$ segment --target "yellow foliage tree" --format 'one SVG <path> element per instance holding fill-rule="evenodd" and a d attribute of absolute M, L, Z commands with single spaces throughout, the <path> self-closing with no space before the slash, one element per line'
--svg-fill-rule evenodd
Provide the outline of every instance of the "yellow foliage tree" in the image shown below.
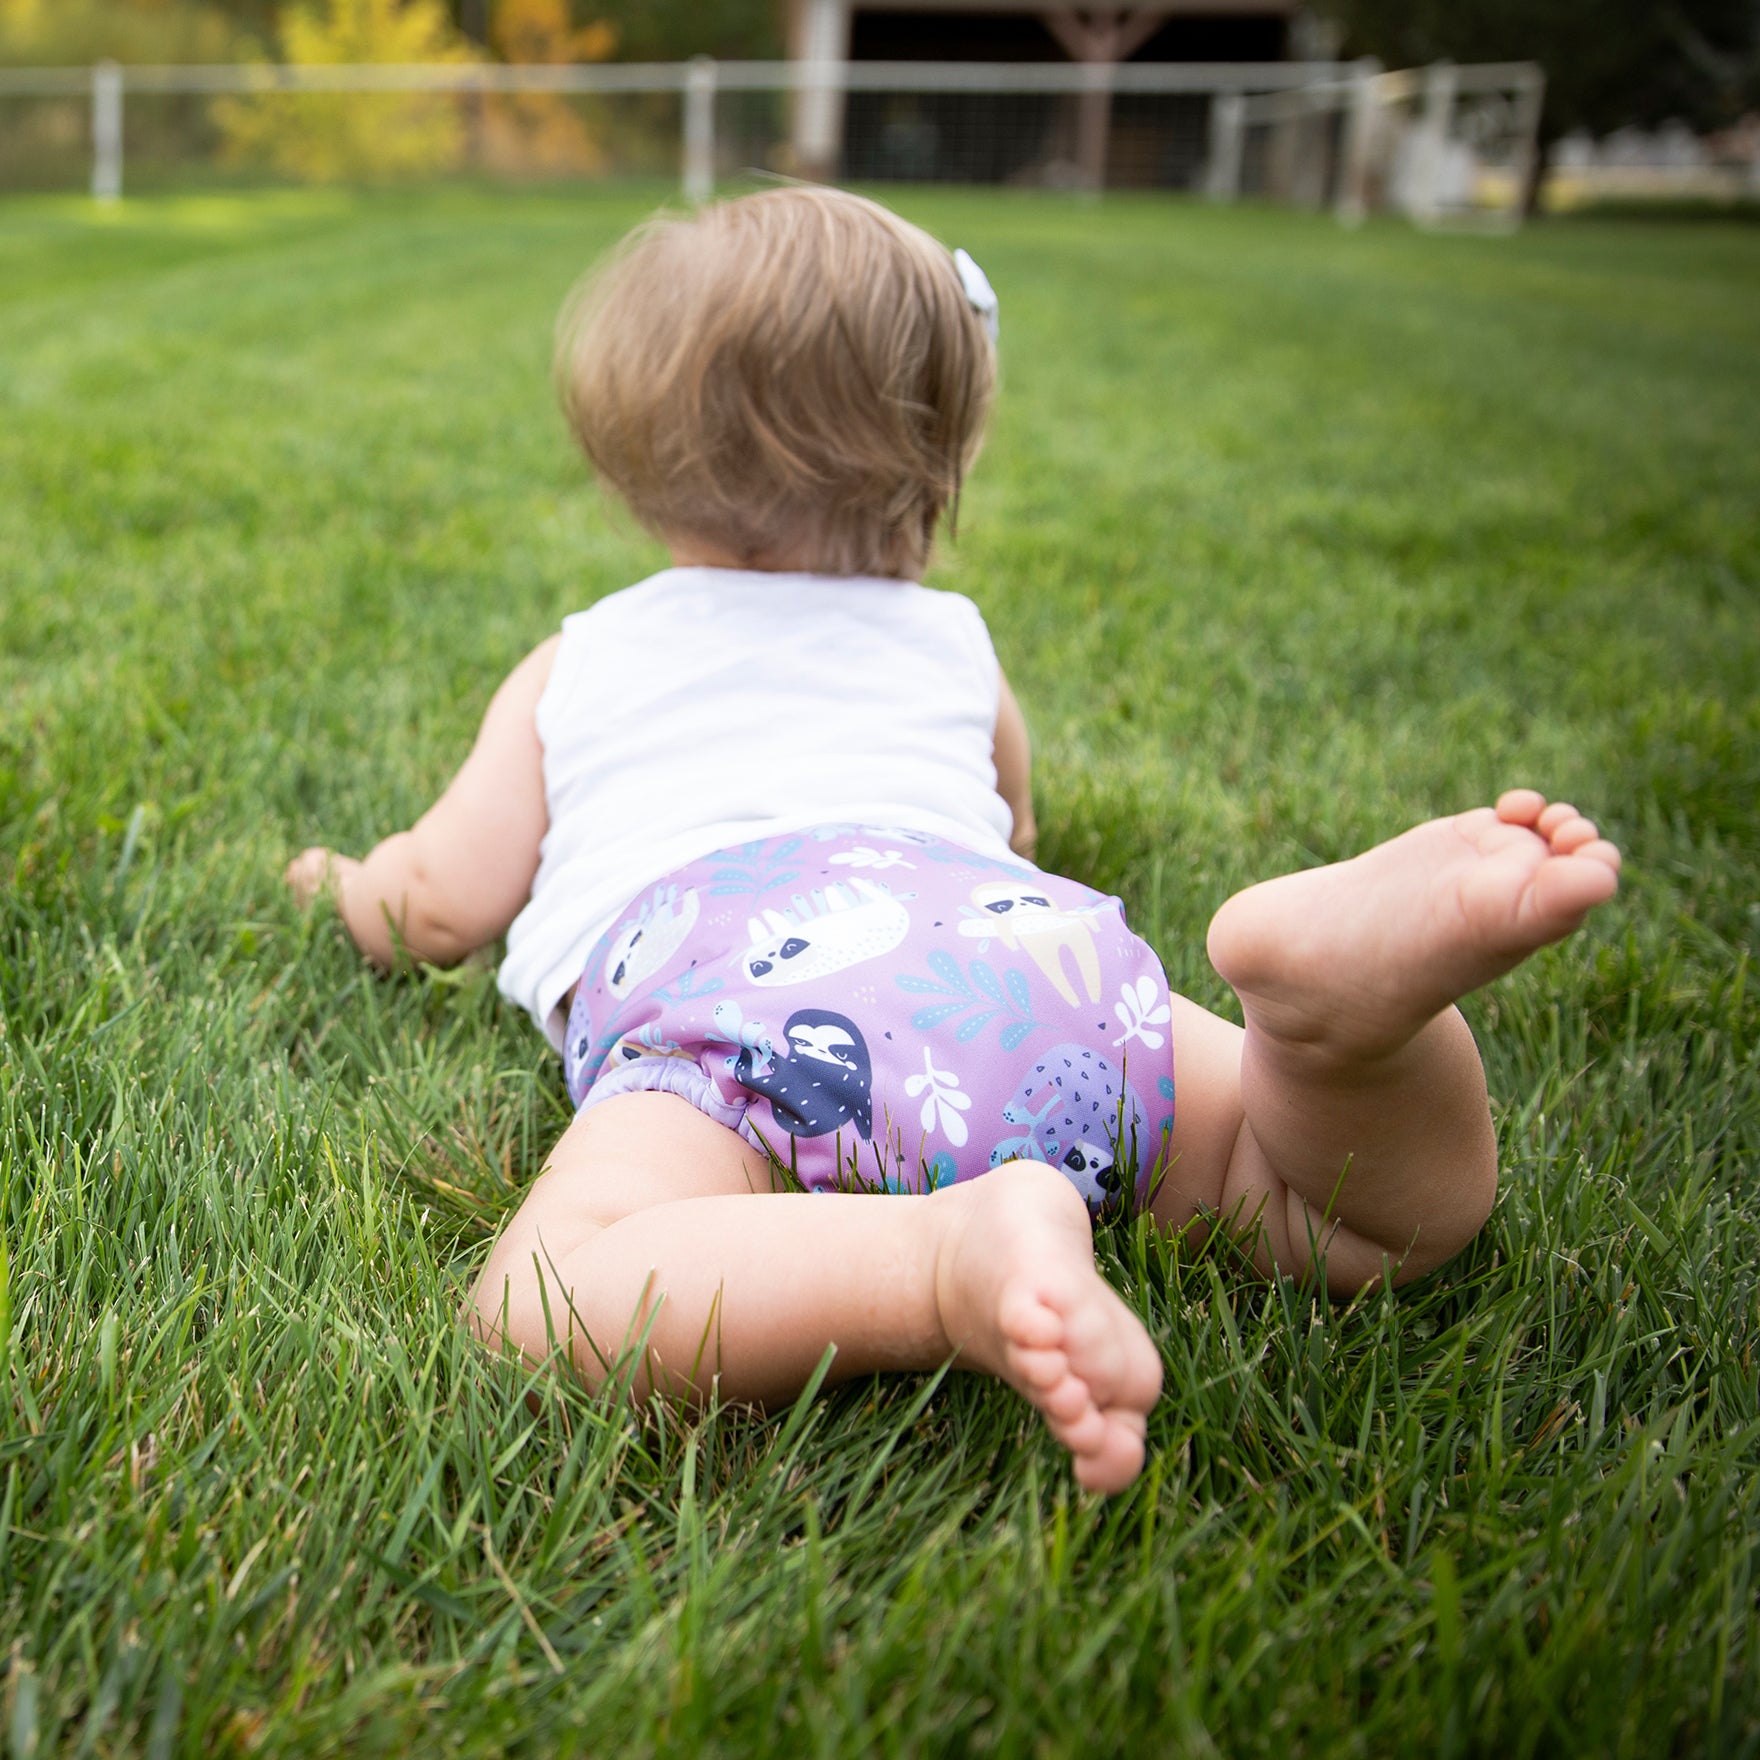
<path fill-rule="evenodd" d="M 267 164 L 282 173 L 309 181 L 367 180 L 439 172 L 456 165 L 464 145 L 464 130 L 456 101 L 444 94 L 269 94 L 217 101 L 213 110 L 232 160 Z M 277 20 L 284 61 L 296 66 L 447 64 L 472 60 L 472 51 L 453 29 L 442 0 L 328 0 L 323 9 L 302 3 L 284 7 Z"/>
<path fill-rule="evenodd" d="M 606 153 L 575 102 L 557 93 L 499 94 L 483 99 L 478 119 L 479 156 L 488 168 L 514 174 L 591 174 L 603 170 Z M 597 21 L 576 29 L 567 0 L 499 0 L 489 34 L 492 46 L 503 61 L 519 64 L 571 64 L 606 60 L 616 48 L 617 30 L 610 22 Z"/>
<path fill-rule="evenodd" d="M 609 57 L 618 42 L 616 25 L 600 19 L 577 29 L 573 25 L 568 0 L 498 0 L 490 33 L 491 43 L 504 62 L 553 64 L 603 61 Z"/>

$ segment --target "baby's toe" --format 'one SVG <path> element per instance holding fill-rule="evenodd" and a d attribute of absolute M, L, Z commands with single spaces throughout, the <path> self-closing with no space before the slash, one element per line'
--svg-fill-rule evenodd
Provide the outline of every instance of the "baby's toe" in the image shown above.
<path fill-rule="evenodd" d="M 1078 1483 L 1086 1490 L 1110 1494 L 1124 1489 L 1141 1473 L 1146 1452 L 1143 1434 L 1124 1425 L 1110 1425 L 1100 1446 L 1090 1453 L 1078 1455 L 1074 1461 L 1074 1470 Z"/>
<path fill-rule="evenodd" d="M 1551 849 L 1558 854 L 1571 854 L 1599 839 L 1599 833 L 1593 822 L 1580 815 L 1574 815 L 1553 829 L 1550 835 Z"/>
<path fill-rule="evenodd" d="M 1032 1290 L 1023 1288 L 1012 1290 L 1005 1295 L 997 1318 L 1004 1338 L 1013 1346 L 1028 1350 L 1043 1350 L 1057 1347 L 1063 1343 L 1064 1323 L 1062 1317 Z"/>
<path fill-rule="evenodd" d="M 1545 797 L 1538 791 L 1528 788 L 1518 788 L 1506 791 L 1498 797 L 1495 807 L 1496 816 L 1508 823 L 1530 827 L 1538 819 L 1546 805 Z"/>
<path fill-rule="evenodd" d="M 1098 1409 L 1086 1384 L 1077 1377 L 1067 1375 L 1055 1386 L 1044 1390 L 1035 1401 L 1054 1431 L 1068 1430 L 1083 1423 L 1089 1414 L 1098 1414 Z"/>
<path fill-rule="evenodd" d="M 1553 801 L 1543 809 L 1534 823 L 1534 828 L 1540 835 L 1550 838 L 1558 828 L 1579 816 L 1574 805 L 1560 801 Z"/>
<path fill-rule="evenodd" d="M 1101 1450 L 1106 1442 L 1110 1427 L 1106 1416 L 1087 1397 L 1084 1389 L 1080 1415 L 1067 1420 L 1055 1417 L 1049 1411 L 1045 1413 L 1047 1427 L 1055 1440 L 1075 1456 L 1093 1455 Z"/>
<path fill-rule="evenodd" d="M 1134 1413 L 1140 1421 L 1146 1421 L 1146 1414 L 1159 1399 L 1164 1383 L 1164 1366 L 1159 1349 L 1145 1336 L 1129 1354 L 1125 1373 L 1121 1376 L 1116 1398 L 1117 1405 Z"/>
<path fill-rule="evenodd" d="M 1538 921 L 1545 925 L 1550 940 L 1579 923 L 1589 910 L 1611 898 L 1619 888 L 1618 859 L 1610 863 L 1599 859 L 1584 859 L 1585 852 L 1597 848 L 1592 843 L 1583 850 L 1548 861 L 1536 875 L 1531 888 L 1531 907 Z"/>
<path fill-rule="evenodd" d="M 1012 1380 L 1024 1391 L 1032 1395 L 1040 1395 L 1055 1387 L 1069 1375 L 1068 1358 L 1063 1351 L 1056 1349 L 1039 1350 L 1010 1346 L 1007 1352 L 1007 1366 Z"/>

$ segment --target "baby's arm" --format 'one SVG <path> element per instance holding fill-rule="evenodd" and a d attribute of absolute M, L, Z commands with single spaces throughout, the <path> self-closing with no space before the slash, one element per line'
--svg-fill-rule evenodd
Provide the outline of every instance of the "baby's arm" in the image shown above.
<path fill-rule="evenodd" d="M 528 655 L 496 691 L 469 757 L 443 795 L 410 830 L 386 838 L 361 862 L 315 846 L 292 861 L 284 876 L 302 905 L 328 889 L 358 948 L 377 966 L 389 969 L 402 951 L 426 964 L 451 965 L 503 933 L 529 898 L 548 822 L 535 711 L 550 671 L 559 637 L 552 638 Z"/>
<path fill-rule="evenodd" d="M 1024 718 L 1005 675 L 1000 678 L 1000 698 L 994 743 L 994 760 L 997 776 L 997 790 L 1014 814 L 1010 845 L 1015 852 L 1031 861 L 1035 853 L 1037 831 L 1032 799 L 1030 742 Z"/>

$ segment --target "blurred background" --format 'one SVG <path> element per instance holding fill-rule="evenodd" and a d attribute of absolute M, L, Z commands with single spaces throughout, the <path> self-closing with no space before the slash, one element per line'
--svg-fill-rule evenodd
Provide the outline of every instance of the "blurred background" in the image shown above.
<path fill-rule="evenodd" d="M 1427 224 L 1512 225 L 1534 212 L 1603 203 L 1750 204 L 1760 201 L 1760 9 L 1750 0 L 1446 0 L 1168 0 L 1080 9 L 1002 0 L 146 0 L 0 0 L 0 188 L 119 190 L 232 182 L 371 182 L 455 175 L 532 180 L 680 177 L 691 195 L 747 170 L 851 180 L 1185 190 L 1225 201 L 1246 195 L 1334 211 L 1347 221 L 1387 208 Z"/>
<path fill-rule="evenodd" d="M 0 1715 L 9 1754 L 419 1756 L 649 1754 L 1757 1755 L 1760 1749 L 1760 451 L 1760 230 L 1755 192 L 1756 0 L 1174 0 L 1105 9 L 919 0 L 0 0 L 0 191 L 0 236 Z M 1396 1302 L 1253 1283 L 1224 1251 L 1122 1224 L 1099 1250 L 1166 1353 L 1149 1473 L 1127 1500 L 1077 1500 L 1044 1426 L 985 1377 L 857 1383 L 785 1414 L 629 1419 L 628 1407 L 484 1358 L 454 1318 L 486 1244 L 569 1116 L 555 1060 L 480 964 L 380 985 L 327 913 L 298 914 L 278 876 L 315 839 L 358 850 L 416 819 L 461 760 L 495 684 L 570 611 L 663 565 L 663 549 L 593 491 L 550 393 L 553 320 L 571 282 L 657 203 L 760 173 L 874 180 L 909 219 L 973 251 L 1001 294 L 1005 395 L 932 579 L 977 601 L 1033 728 L 1043 861 L 1123 900 L 1183 994 L 1233 1009 L 1203 950 L 1210 910 L 1248 880 L 1349 855 L 1395 828 L 1530 778 L 1592 811 L 1630 854 L 1619 903 L 1467 1006 L 1496 1097 L 1504 1192 L 1474 1249 Z M 731 729 L 712 762 L 785 762 L 800 731 Z"/>

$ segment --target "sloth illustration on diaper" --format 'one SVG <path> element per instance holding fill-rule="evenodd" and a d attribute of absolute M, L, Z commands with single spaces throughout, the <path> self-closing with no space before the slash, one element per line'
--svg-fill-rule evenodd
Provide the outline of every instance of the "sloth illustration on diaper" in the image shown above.
<path fill-rule="evenodd" d="M 905 939 L 911 920 L 902 902 L 868 880 L 858 877 L 814 890 L 809 898 L 794 897 L 789 912 L 770 910 L 748 921 L 750 944 L 739 957 L 740 970 L 751 984 L 766 987 L 786 986 L 816 980 L 891 951 Z"/>
<path fill-rule="evenodd" d="M 1141 1154 L 1147 1139 L 1147 1112 L 1124 1072 L 1086 1046 L 1073 1042 L 1056 1046 L 1039 1058 L 1024 1074 L 1010 1102 L 1002 1108 L 1002 1118 L 1019 1132 L 996 1143 L 989 1157 L 992 1168 L 1015 1159 L 1041 1160 L 1062 1170 L 1093 1213 L 1122 1196 L 1127 1164 L 1123 1156 Z"/>
<path fill-rule="evenodd" d="M 829 1134 L 852 1122 L 864 1141 L 872 1136 L 871 1058 L 861 1031 L 846 1015 L 823 1009 L 801 1009 L 789 1017 L 783 1029 L 788 1050 L 767 1054 L 767 1049 L 746 1044 L 728 1064 L 739 1084 L 768 1098 L 776 1122 L 792 1137 L 815 1137 Z"/>
<path fill-rule="evenodd" d="M 1090 1003 L 1100 1000 L 1100 965 L 1092 934 L 1093 921 L 1107 914 L 1111 906 L 1104 901 L 1071 909 L 1056 905 L 1036 879 L 986 881 L 973 888 L 972 898 L 983 914 L 960 922 L 960 934 L 973 938 L 998 938 L 1009 950 L 1026 952 L 1070 1006 L 1077 1006 L 1079 1000 L 1062 955 L 1067 949 Z"/>
<path fill-rule="evenodd" d="M 636 918 L 621 925 L 606 955 L 604 984 L 611 996 L 621 1001 L 636 985 L 657 972 L 683 944 L 697 920 L 701 903 L 694 888 L 686 890 L 681 899 L 673 887 L 658 888 Z"/>

